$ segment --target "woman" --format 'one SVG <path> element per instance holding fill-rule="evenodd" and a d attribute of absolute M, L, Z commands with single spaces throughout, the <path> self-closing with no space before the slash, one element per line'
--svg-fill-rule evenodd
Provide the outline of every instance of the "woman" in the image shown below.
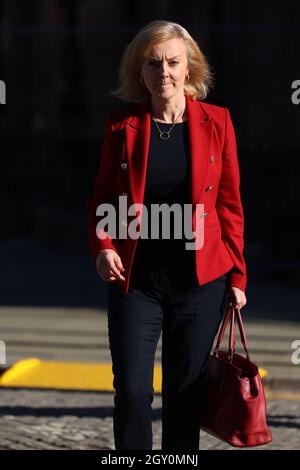
<path fill-rule="evenodd" d="M 108 283 L 108 326 L 115 387 L 114 436 L 116 449 L 152 449 L 152 431 L 151 406 L 153 399 L 153 369 L 157 344 L 162 331 L 162 450 L 184 450 L 193 451 L 199 449 L 199 377 L 205 370 L 212 345 L 228 301 L 240 310 L 246 303 L 246 269 L 243 254 L 243 212 L 239 189 L 239 171 L 234 130 L 228 109 L 203 102 L 212 83 L 212 77 L 206 60 L 195 41 L 183 27 L 173 22 L 157 20 L 145 26 L 127 47 L 122 58 L 120 70 L 120 86 L 113 94 L 131 104 L 107 114 L 98 176 L 96 180 L 95 193 L 87 202 L 90 245 L 97 272 Z M 175 237 L 172 223 L 169 238 L 163 238 L 151 213 L 150 223 L 156 231 L 156 237 L 143 238 L 141 234 L 149 221 L 150 209 L 160 203 L 192 207 L 190 224 L 194 233 L 195 249 L 187 249 L 187 239 Z M 104 230 L 103 212 L 95 210 L 102 204 L 111 204 L 119 216 L 121 197 L 126 200 L 126 208 L 139 208 L 128 216 L 137 216 L 130 222 L 136 222 L 137 236 L 129 236 L 129 221 L 123 218 L 120 225 L 126 236 Z M 149 219 L 141 219 L 147 212 Z"/>

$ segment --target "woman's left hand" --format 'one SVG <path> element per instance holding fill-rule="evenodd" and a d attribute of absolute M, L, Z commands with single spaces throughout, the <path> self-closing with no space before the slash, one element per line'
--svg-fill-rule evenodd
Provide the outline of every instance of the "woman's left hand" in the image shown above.
<path fill-rule="evenodd" d="M 231 286 L 230 289 L 231 294 L 232 298 L 231 302 L 233 302 L 234 309 L 235 308 L 241 309 L 244 306 L 246 305 L 247 301 L 245 294 L 243 291 L 236 287 Z"/>

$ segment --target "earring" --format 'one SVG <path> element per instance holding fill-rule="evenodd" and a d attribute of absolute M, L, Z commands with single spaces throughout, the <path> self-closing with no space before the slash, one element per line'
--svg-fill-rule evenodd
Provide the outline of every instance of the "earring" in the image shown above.
<path fill-rule="evenodd" d="M 189 80 L 190 79 L 190 75 L 186 75 L 185 78 L 185 79 Z"/>

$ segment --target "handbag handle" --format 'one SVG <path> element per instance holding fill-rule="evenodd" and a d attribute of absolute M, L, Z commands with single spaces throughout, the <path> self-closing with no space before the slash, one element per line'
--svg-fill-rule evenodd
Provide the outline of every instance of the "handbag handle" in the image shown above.
<path fill-rule="evenodd" d="M 229 357 L 230 361 L 232 361 L 235 348 L 235 318 L 237 317 L 241 341 L 243 345 L 246 355 L 247 359 L 250 360 L 250 356 L 248 350 L 248 344 L 246 335 L 243 324 L 242 319 L 239 308 L 235 308 L 231 302 L 227 309 L 226 314 L 223 320 L 222 325 L 218 337 L 216 346 L 215 346 L 213 354 L 217 356 L 218 354 L 219 348 L 224 338 L 224 334 L 230 317 L 231 321 L 229 339 Z"/>
<path fill-rule="evenodd" d="M 224 318 L 220 330 L 218 337 L 217 342 L 215 349 L 215 352 L 218 352 L 220 344 L 223 341 L 225 332 L 229 319 L 230 318 L 234 317 L 234 309 L 231 309 L 231 304 L 229 304 Z M 235 333 L 234 322 L 231 321 L 230 335 L 229 338 L 229 351 L 234 349 L 234 345 L 232 344 L 234 340 L 235 336 Z"/>
<path fill-rule="evenodd" d="M 229 360 L 232 361 L 233 355 L 235 351 L 235 310 L 236 309 L 232 308 L 230 318 L 230 322 L 229 341 Z"/>

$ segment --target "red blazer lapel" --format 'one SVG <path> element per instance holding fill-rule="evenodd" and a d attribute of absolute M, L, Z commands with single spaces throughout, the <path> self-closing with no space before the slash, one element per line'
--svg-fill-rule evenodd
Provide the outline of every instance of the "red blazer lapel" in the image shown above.
<path fill-rule="evenodd" d="M 201 194 L 204 188 L 203 185 L 205 180 L 205 176 L 208 168 L 209 159 L 211 151 L 211 146 L 213 131 L 213 119 L 205 113 L 200 101 L 192 100 L 187 95 L 186 99 L 188 124 L 190 141 L 191 163 L 191 201 L 194 210 L 194 204 L 201 203 Z"/>
<path fill-rule="evenodd" d="M 146 178 L 146 173 L 150 140 L 151 122 L 151 117 L 149 109 L 149 101 L 147 100 L 140 105 L 137 115 L 133 116 L 131 120 L 126 123 L 125 129 L 128 172 L 131 195 L 133 200 L 132 203 L 143 203 L 144 199 L 144 195 Z"/>

